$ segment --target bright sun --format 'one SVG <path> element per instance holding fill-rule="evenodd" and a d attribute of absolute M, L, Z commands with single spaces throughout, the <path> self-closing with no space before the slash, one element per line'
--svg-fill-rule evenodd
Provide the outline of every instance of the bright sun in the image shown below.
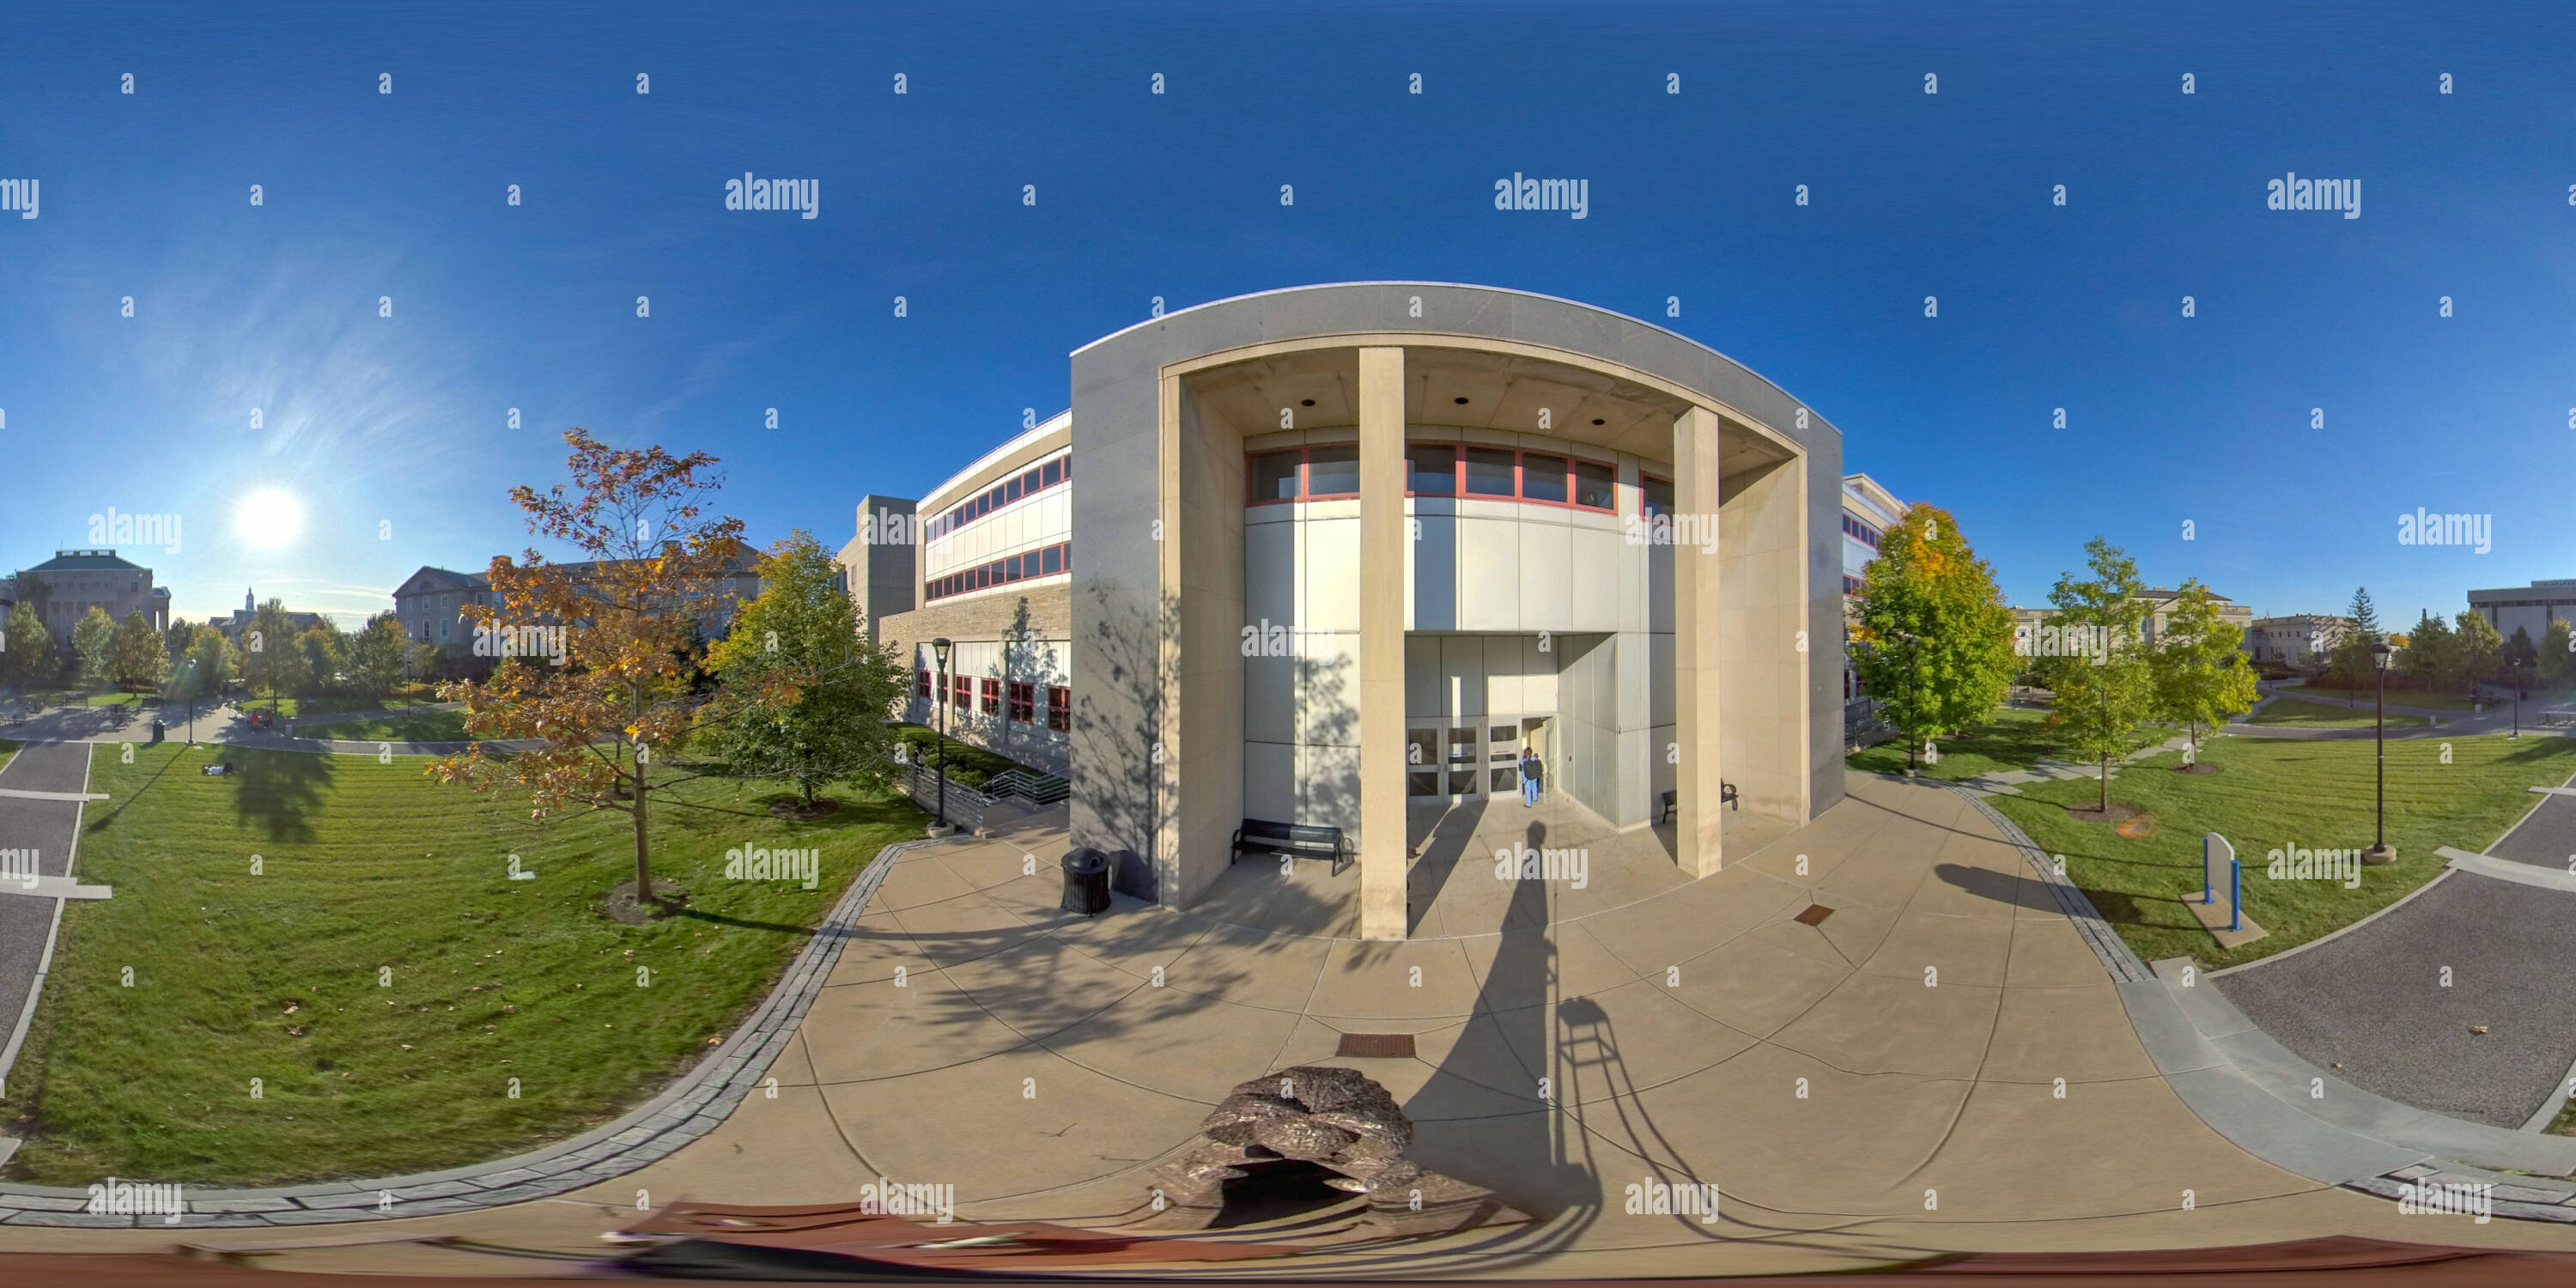
<path fill-rule="evenodd" d="M 239 504 L 235 517 L 236 534 L 249 545 L 266 550 L 284 546 L 301 533 L 304 521 L 303 506 L 292 494 L 278 489 L 263 489 L 247 496 Z"/>

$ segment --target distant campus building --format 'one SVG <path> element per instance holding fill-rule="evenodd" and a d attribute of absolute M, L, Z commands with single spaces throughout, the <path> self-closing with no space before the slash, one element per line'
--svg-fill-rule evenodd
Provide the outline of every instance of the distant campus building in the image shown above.
<path fill-rule="evenodd" d="M 167 631 L 171 600 L 168 588 L 155 586 L 153 570 L 124 559 L 111 549 L 61 549 L 49 560 L 0 581 L 0 616 L 19 602 L 35 605 L 40 619 L 59 650 L 68 655 L 73 627 L 95 606 L 121 625 L 133 612 L 143 612 L 156 631 Z"/>
<path fill-rule="evenodd" d="M 1408 809 L 1509 800 L 1525 745 L 1539 755 L 1550 790 L 1622 830 L 1658 827 L 1670 795 L 1675 862 L 1693 875 L 1720 867 L 1725 787 L 1747 816 L 1802 824 L 1839 799 L 1845 518 L 1840 433 L 1787 393 L 1718 353 L 1653 325 L 1564 300 L 1476 286 L 1366 282 L 1269 291 L 1162 315 L 1082 347 L 1072 355 L 1073 407 L 992 450 L 913 503 L 870 495 L 840 563 L 878 632 L 912 657 L 911 719 L 947 718 L 964 736 L 1069 777 L 1071 842 L 1113 854 L 1118 889 L 1167 904 L 1188 906 L 1227 870 L 1230 835 L 1248 819 L 1339 826 L 1359 856 L 1355 898 L 1365 937 L 1405 937 Z M 939 674 L 929 641 L 954 640 L 950 674 Z"/>
<path fill-rule="evenodd" d="M 2141 624 L 2139 644 L 2152 648 L 2166 630 L 2180 591 L 2163 587 L 2149 587 L 2135 596 L 2133 601 L 2148 605 L 2148 612 Z M 2213 592 L 2211 597 L 2220 620 L 2247 632 L 2246 642 L 2240 644 L 2240 651 L 2248 651 L 2255 619 L 2252 609 Z M 2053 619 L 2060 611 L 2054 608 L 2015 608 L 2011 609 L 2017 627 L 2035 628 Z"/>
<path fill-rule="evenodd" d="M 2297 668 L 2323 665 L 2330 653 L 2358 626 L 2352 617 L 2302 614 L 2257 619 L 2248 626 L 2244 650 L 2256 664 L 2273 663 Z"/>
<path fill-rule="evenodd" d="M 475 623 L 465 615 L 468 607 L 478 605 L 499 606 L 501 601 L 486 575 L 424 565 L 393 591 L 394 615 L 409 641 L 438 648 L 450 668 L 459 672 L 488 670 L 490 658 L 477 665 L 474 647 Z M 738 546 L 714 594 L 717 609 L 711 616 L 710 636 L 720 636 L 736 604 L 758 596 L 761 580 L 756 570 L 758 555 L 746 546 Z M 600 565 L 594 561 L 548 565 L 580 579 Z"/>
<path fill-rule="evenodd" d="M 1907 506 L 1864 472 L 1846 475 L 1842 481 L 1842 589 L 1846 602 L 1846 627 L 1849 623 L 1850 597 L 1859 593 L 1869 563 L 1877 557 L 1884 532 L 1902 519 Z M 1847 702 L 1862 695 L 1854 673 L 1847 659 L 1842 674 L 1842 696 Z"/>
<path fill-rule="evenodd" d="M 2531 581 L 2530 586 L 2471 590 L 2466 593 L 2469 607 L 2486 618 L 2502 637 L 2509 640 L 2517 628 L 2525 629 L 2535 645 L 2543 638 L 2551 621 L 2576 618 L 2576 579 L 2551 579 Z"/>
<path fill-rule="evenodd" d="M 257 605 L 254 592 L 246 587 L 244 606 L 233 612 L 228 620 L 213 622 L 226 637 L 238 643 L 242 632 L 250 627 L 257 615 Z M 298 635 L 326 621 L 325 615 L 317 612 L 288 611 L 286 615 L 293 634 Z"/>

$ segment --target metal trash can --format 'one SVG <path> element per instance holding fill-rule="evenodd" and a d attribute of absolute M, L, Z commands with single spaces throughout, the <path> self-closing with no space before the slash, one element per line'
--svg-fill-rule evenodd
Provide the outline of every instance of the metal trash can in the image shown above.
<path fill-rule="evenodd" d="M 1060 860 L 1064 883 L 1060 909 L 1085 915 L 1096 915 L 1110 907 L 1110 862 L 1107 856 L 1095 849 L 1086 847 L 1072 850 Z"/>

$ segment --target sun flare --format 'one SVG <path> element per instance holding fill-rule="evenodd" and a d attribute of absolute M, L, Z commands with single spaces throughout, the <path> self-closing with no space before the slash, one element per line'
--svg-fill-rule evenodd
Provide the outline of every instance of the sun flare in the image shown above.
<path fill-rule="evenodd" d="M 285 490 L 271 488 L 257 491 L 245 497 L 236 510 L 235 529 L 238 536 L 247 544 L 259 549 L 275 549 L 285 546 L 300 534 L 305 523 L 302 503 Z"/>

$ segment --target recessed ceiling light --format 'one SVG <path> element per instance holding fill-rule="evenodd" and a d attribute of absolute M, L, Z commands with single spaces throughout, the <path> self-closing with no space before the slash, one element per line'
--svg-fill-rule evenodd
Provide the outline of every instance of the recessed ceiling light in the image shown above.
<path fill-rule="evenodd" d="M 1316 405 L 1314 399 L 1309 398 L 1301 400 L 1301 406 L 1308 407 L 1312 407 Z"/>
<path fill-rule="evenodd" d="M 1455 397 L 1454 402 L 1458 405 L 1465 405 L 1470 401 L 1466 396 Z"/>

